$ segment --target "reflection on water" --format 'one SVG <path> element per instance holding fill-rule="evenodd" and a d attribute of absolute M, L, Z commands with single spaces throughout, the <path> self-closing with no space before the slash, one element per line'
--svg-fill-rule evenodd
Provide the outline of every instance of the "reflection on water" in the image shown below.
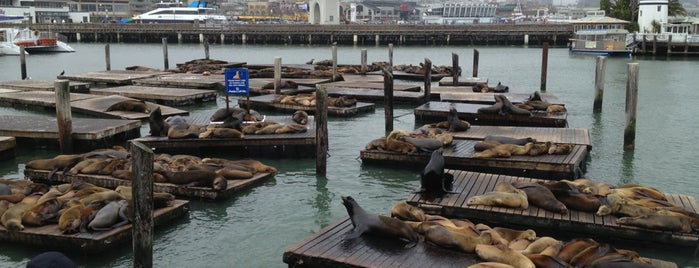
<path fill-rule="evenodd" d="M 634 166 L 634 160 L 635 150 L 626 150 L 623 152 L 623 156 L 621 164 L 621 170 L 622 176 L 620 180 L 621 184 L 631 183 L 635 183 Z"/>

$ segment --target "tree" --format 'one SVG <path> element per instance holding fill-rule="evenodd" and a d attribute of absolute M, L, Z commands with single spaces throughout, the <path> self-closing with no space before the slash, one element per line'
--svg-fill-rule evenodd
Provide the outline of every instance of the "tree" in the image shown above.
<path fill-rule="evenodd" d="M 686 10 L 685 9 L 679 1 L 680 0 L 669 0 L 668 13 L 669 16 L 686 16 L 687 14 Z"/>

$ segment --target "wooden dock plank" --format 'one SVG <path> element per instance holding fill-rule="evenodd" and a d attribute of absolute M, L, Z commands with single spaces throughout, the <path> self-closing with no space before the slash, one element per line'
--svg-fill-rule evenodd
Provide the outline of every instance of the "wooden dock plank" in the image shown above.
<path fill-rule="evenodd" d="M 219 200 L 227 198 L 240 190 L 273 176 L 273 173 L 256 173 L 252 178 L 241 180 L 228 180 L 226 189 L 218 191 L 208 187 L 194 187 L 169 183 L 154 183 L 153 187 L 154 191 L 171 193 L 171 194 L 182 197 L 195 198 L 214 200 Z M 57 172 L 52 178 L 48 177 L 50 170 L 43 170 L 25 169 L 24 174 L 26 178 L 36 182 L 43 182 L 49 184 L 54 184 L 71 183 L 75 178 L 102 187 L 113 189 L 122 185 L 127 186 L 131 186 L 131 181 L 118 179 L 108 175 L 81 174 L 71 175 L 65 175 L 61 172 Z"/>
<path fill-rule="evenodd" d="M 134 80 L 169 74 L 171 72 L 153 71 L 141 71 L 119 70 L 111 70 L 109 71 L 97 71 L 78 74 L 69 74 L 59 75 L 57 79 L 65 79 L 73 81 L 89 82 L 94 83 L 119 84 L 125 85 L 132 84 Z"/>
<path fill-rule="evenodd" d="M 486 104 L 491 105 L 495 103 L 494 95 L 502 95 L 504 96 L 513 103 L 523 103 L 527 101 L 531 94 L 523 93 L 514 93 L 510 92 L 502 93 L 483 93 L 470 91 L 470 92 L 465 91 L 463 92 L 454 92 L 440 93 L 440 100 L 446 102 L 463 103 Z M 540 93 L 542 100 L 552 104 L 564 105 L 554 94 L 548 93 Z M 439 92 L 442 87 L 432 90 Z M 448 88 L 447 86 L 442 88 Z"/>
<path fill-rule="evenodd" d="M 452 106 L 457 109 L 459 118 L 467 121 L 473 125 L 489 125 L 512 126 L 547 127 L 567 127 L 567 113 L 557 114 L 549 114 L 545 112 L 536 111 L 532 112 L 532 116 L 518 115 L 508 115 L 502 116 L 498 114 L 484 114 L 476 112 L 480 108 L 487 107 L 490 105 L 481 104 L 455 103 L 430 101 L 414 109 L 415 121 L 432 122 L 445 121 L 450 108 Z"/>
<path fill-rule="evenodd" d="M 356 74 L 342 74 L 343 81 L 348 82 L 367 82 L 378 83 L 382 83 L 384 82 L 384 78 L 382 74 L 377 73 L 373 74 L 367 73 L 366 75 Z"/>
<path fill-rule="evenodd" d="M 5 106 L 16 107 L 39 107 L 55 109 L 56 97 L 56 93 L 47 91 L 19 91 L 17 92 L 9 92 L 0 94 L 0 104 Z M 70 98 L 71 102 L 83 100 L 98 97 L 93 95 L 80 93 L 70 93 Z"/>
<path fill-rule="evenodd" d="M 225 85 L 225 78 L 223 74 L 212 74 L 208 75 L 188 73 L 167 73 L 161 75 L 151 76 L 144 78 L 135 79 L 131 82 L 136 85 L 147 86 L 164 87 L 187 88 L 218 90 L 223 89 Z"/>
<path fill-rule="evenodd" d="M 71 101 L 71 106 L 74 111 L 82 113 L 101 117 L 112 118 L 133 119 L 131 120 L 146 119 L 149 117 L 149 113 L 130 111 L 121 111 L 117 110 L 113 111 L 105 111 L 111 106 L 119 102 L 127 100 L 134 100 L 136 99 L 117 95 L 110 95 L 106 96 L 96 96 L 92 98 L 76 101 Z M 145 102 L 151 112 L 152 111 L 159 107 L 163 116 L 165 117 L 177 115 L 189 115 L 188 111 L 175 108 L 150 102 Z"/>
<path fill-rule="evenodd" d="M 266 78 L 250 78 L 249 81 L 249 90 L 250 94 L 255 96 L 260 95 L 275 94 L 275 91 L 272 85 L 270 88 L 270 84 L 274 82 L 274 79 Z M 316 89 L 315 86 L 302 85 L 298 85 L 297 88 L 282 87 L 280 90 L 280 94 L 285 95 L 293 95 L 301 93 L 308 93 L 315 92 Z M 282 79 L 282 82 L 289 80 L 295 80 L 293 79 Z"/>
<path fill-rule="evenodd" d="M 383 80 L 379 83 L 374 82 L 358 81 L 338 81 L 336 82 L 328 82 L 321 85 L 325 88 L 332 88 L 348 90 L 378 90 L 383 91 L 384 87 Z M 394 84 L 393 87 L 394 92 L 400 91 L 417 92 L 421 91 L 421 86 L 417 85 L 405 84 Z"/>
<path fill-rule="evenodd" d="M 325 89 L 329 96 L 335 97 L 342 96 L 347 96 L 355 98 L 359 101 L 370 102 L 383 102 L 385 98 L 383 90 L 365 89 L 346 89 L 330 87 Z M 393 99 L 395 103 L 410 103 L 415 104 L 424 103 L 426 100 L 424 94 L 419 92 L 395 91 L 393 94 Z"/>
<path fill-rule="evenodd" d="M 198 103 L 209 101 L 216 101 L 217 92 L 214 90 L 207 90 L 183 88 L 169 88 L 161 87 L 139 86 L 127 85 L 129 86 L 124 86 L 105 88 L 94 89 L 90 90 L 90 93 L 96 95 L 118 95 L 141 100 L 152 102 L 163 105 L 173 106 L 192 105 Z"/>
<path fill-rule="evenodd" d="M 0 241 L 7 243 L 18 243 L 38 247 L 66 251 L 64 250 L 88 253 L 98 253 L 121 246 L 132 238 L 131 229 L 131 224 L 127 224 L 123 226 L 107 231 L 72 234 L 64 234 L 58 229 L 57 224 L 51 224 L 38 227 L 26 226 L 24 230 L 13 232 L 8 231 L 2 226 L 0 226 Z M 189 201 L 177 199 L 171 202 L 171 206 L 154 210 L 153 215 L 153 222 L 154 226 L 169 224 L 175 219 L 180 218 L 186 214 L 189 209 Z"/>
<path fill-rule="evenodd" d="M 439 78 L 438 82 L 439 86 L 473 86 L 478 83 L 483 83 L 487 84 L 488 83 L 488 79 L 487 78 L 479 77 L 458 77 L 457 82 L 458 83 L 454 84 L 453 76 L 449 75 L 451 76 L 447 76 L 440 78 Z"/>
<path fill-rule="evenodd" d="M 416 200 L 415 196 L 410 195 L 406 202 L 419 207 L 426 206 L 432 207 L 434 211 L 440 211 L 442 216 L 453 218 L 468 218 L 472 220 L 507 224 L 517 228 L 530 228 L 560 232 L 567 232 L 590 235 L 595 239 L 617 239 L 665 244 L 669 246 L 695 246 L 699 241 L 699 233 L 675 233 L 615 224 L 617 216 L 613 215 L 602 217 L 596 215 L 592 212 L 584 212 L 569 209 L 569 213 L 565 215 L 558 213 L 546 213 L 544 217 L 539 213 L 532 210 L 522 211 L 507 211 L 507 209 L 494 209 L 487 206 L 468 206 L 464 203 L 457 202 L 453 205 L 445 199 L 438 203 L 421 196 Z M 472 196 L 479 195 L 494 190 L 494 185 L 499 179 L 499 175 L 473 172 L 464 172 L 455 177 L 455 181 L 464 180 L 475 180 L 464 184 L 459 182 L 455 185 L 463 185 L 470 188 L 460 188 L 454 190 L 460 194 L 457 200 L 466 200 Z M 666 194 L 671 200 L 683 200 L 679 205 L 692 212 L 696 213 L 697 204 L 693 200 L 682 195 L 672 194 Z M 517 177 L 511 179 L 536 182 L 544 181 L 538 179 L 526 177 Z M 454 174 L 455 170 L 447 170 L 447 172 Z"/>
<path fill-rule="evenodd" d="M 22 80 L 0 81 L 0 88 L 21 90 L 26 91 L 54 91 L 55 87 L 55 82 L 46 80 L 29 80 Z M 90 89 L 90 83 L 81 82 L 73 81 L 69 81 L 69 86 L 70 92 L 79 93 L 88 93 Z"/>
<path fill-rule="evenodd" d="M 58 129 L 57 122 L 55 117 L 41 116 L 24 116 L 0 115 L 0 136 L 11 136 L 20 138 L 43 139 L 58 140 Z M 127 134 L 133 130 L 137 131 L 136 137 L 140 136 L 141 121 L 136 120 L 108 119 L 82 118 L 73 118 L 72 137 L 77 140 L 97 140 L 119 135 Z M 133 137 L 131 135 L 126 136 Z"/>
<path fill-rule="evenodd" d="M 539 127 L 523 127 L 475 125 L 472 125 L 467 131 L 448 132 L 456 139 L 471 139 L 482 140 L 487 136 L 502 136 L 516 138 L 525 138 L 530 137 L 542 142 L 567 143 L 585 145 L 589 151 L 592 147 L 589 130 L 586 128 L 561 128 Z M 425 125 L 421 128 L 429 128 L 429 125 Z"/>
<path fill-rule="evenodd" d="M 277 110 L 294 112 L 300 110 L 307 112 L 309 114 L 315 114 L 316 106 L 289 105 L 289 104 L 274 103 L 273 100 L 280 95 L 270 94 L 267 95 L 255 96 L 249 98 L 249 105 L 247 99 L 238 99 L 238 103 L 241 107 L 262 110 Z M 376 106 L 372 103 L 357 102 L 356 105 L 349 107 L 341 107 L 329 106 L 327 109 L 328 115 L 343 116 L 353 116 L 362 113 L 373 112 Z"/>
<path fill-rule="evenodd" d="M 568 155 L 515 156 L 507 158 L 473 158 L 474 151 L 473 147 L 479 141 L 475 140 L 454 140 L 451 147 L 445 148 L 444 153 L 445 163 L 447 168 L 486 172 L 519 176 L 529 174 L 534 177 L 545 179 L 576 179 L 582 175 L 584 160 L 587 155 L 587 149 L 581 145 L 573 145 L 573 151 Z M 401 165 L 408 163 L 415 164 L 410 166 L 423 166 L 428 163 L 430 155 L 425 153 L 408 154 L 379 150 L 361 150 L 360 157 L 364 163 L 381 163 Z"/>

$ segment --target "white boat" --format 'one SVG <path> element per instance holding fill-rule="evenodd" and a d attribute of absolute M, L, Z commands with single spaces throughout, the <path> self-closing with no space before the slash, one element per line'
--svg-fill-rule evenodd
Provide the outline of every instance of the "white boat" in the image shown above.
<path fill-rule="evenodd" d="M 215 22 L 219 23 L 227 21 L 227 16 L 215 14 L 215 9 L 203 7 L 165 7 L 163 8 L 159 8 L 136 16 L 132 18 L 134 22 L 147 23 L 193 23 L 197 21 L 201 23 L 210 22 Z"/>
<path fill-rule="evenodd" d="M 616 55 L 627 56 L 631 56 L 632 50 L 626 46 L 627 35 L 629 32 L 624 28 L 630 22 L 604 16 L 590 16 L 570 22 L 574 25 L 574 37 L 570 39 L 570 51 L 574 53 L 579 53 L 610 56 Z"/>
<path fill-rule="evenodd" d="M 20 46 L 24 46 L 26 54 L 57 52 L 74 52 L 75 50 L 66 43 L 61 41 L 55 36 L 49 33 L 43 33 L 36 30 L 11 28 L 0 28 L 0 53 L 7 55 L 20 55 Z"/>

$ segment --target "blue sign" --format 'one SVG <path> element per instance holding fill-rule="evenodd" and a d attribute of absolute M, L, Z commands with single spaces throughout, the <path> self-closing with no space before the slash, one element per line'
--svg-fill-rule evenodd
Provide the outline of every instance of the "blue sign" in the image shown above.
<path fill-rule="evenodd" d="M 225 85 L 226 93 L 230 95 L 246 95 L 249 93 L 249 89 L 248 68 L 226 68 L 224 73 L 225 79 Z"/>

